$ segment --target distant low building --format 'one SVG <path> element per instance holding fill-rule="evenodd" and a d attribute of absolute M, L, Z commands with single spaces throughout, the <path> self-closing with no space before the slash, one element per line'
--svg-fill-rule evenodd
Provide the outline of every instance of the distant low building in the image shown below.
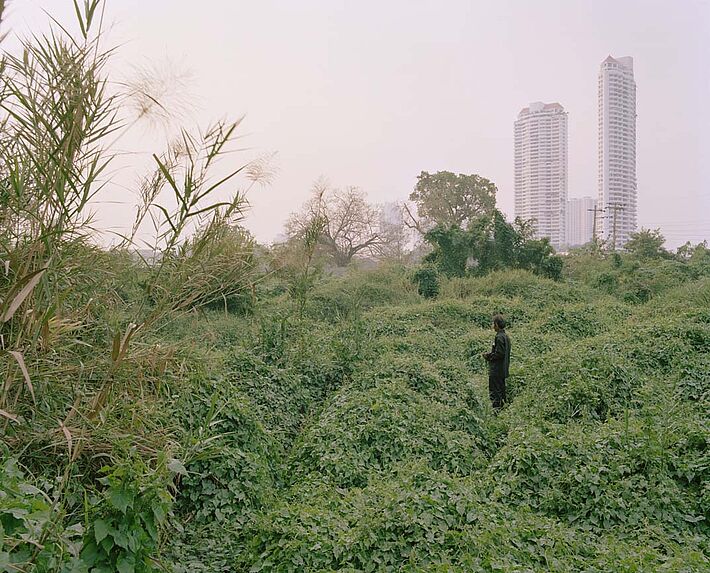
<path fill-rule="evenodd" d="M 566 246 L 571 247 L 581 246 L 588 243 L 592 240 L 594 231 L 594 211 L 597 201 L 591 197 L 582 197 L 568 199 L 566 213 Z"/>

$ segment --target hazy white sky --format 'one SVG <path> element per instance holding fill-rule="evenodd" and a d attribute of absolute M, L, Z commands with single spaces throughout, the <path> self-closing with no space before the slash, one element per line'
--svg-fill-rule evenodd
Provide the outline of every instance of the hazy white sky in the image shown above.
<path fill-rule="evenodd" d="M 640 225 L 662 229 L 671 245 L 710 237 L 710 0 L 377 0 L 202 0 L 108 0 L 108 16 L 113 25 L 110 40 L 122 44 L 115 66 L 118 74 L 128 74 L 129 66 L 172 61 L 174 69 L 191 71 L 190 95 L 170 94 L 176 100 L 189 99 L 195 106 L 188 123 L 245 115 L 241 144 L 251 149 L 243 157 L 277 150 L 278 175 L 271 186 L 253 191 L 247 225 L 261 241 L 270 241 L 280 232 L 287 216 L 307 198 L 313 181 L 323 175 L 335 186 L 358 185 L 376 202 L 406 199 L 420 171 L 448 170 L 485 176 L 497 183 L 499 207 L 513 215 L 513 123 L 519 110 L 531 101 L 560 102 L 569 113 L 569 196 L 596 195 L 597 135 L 597 71 L 605 56 L 633 56 L 638 90 L 638 184 Z M 63 22 L 73 22 L 72 0 L 11 0 L 6 27 L 19 34 L 47 27 L 43 8 Z M 103 199 L 118 202 L 98 206 L 102 225 L 118 227 L 128 224 L 133 197 L 117 185 Z M 133 133 L 125 144 L 146 151 L 160 151 L 160 136 L 145 129 Z M 125 167 L 117 178 L 129 187 L 137 176 Z M 135 170 L 143 165 L 137 156 Z"/>

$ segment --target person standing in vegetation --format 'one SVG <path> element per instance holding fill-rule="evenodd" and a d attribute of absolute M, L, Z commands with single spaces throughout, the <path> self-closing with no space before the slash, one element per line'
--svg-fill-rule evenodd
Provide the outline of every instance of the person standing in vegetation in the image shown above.
<path fill-rule="evenodd" d="M 482 356 L 489 362 L 489 394 L 494 410 L 498 411 L 506 401 L 506 385 L 505 380 L 509 375 L 510 350 L 511 346 L 510 339 L 505 330 L 506 323 L 504 317 L 499 314 L 493 315 L 493 327 L 496 333 L 494 343 L 491 352 L 487 352 Z"/>

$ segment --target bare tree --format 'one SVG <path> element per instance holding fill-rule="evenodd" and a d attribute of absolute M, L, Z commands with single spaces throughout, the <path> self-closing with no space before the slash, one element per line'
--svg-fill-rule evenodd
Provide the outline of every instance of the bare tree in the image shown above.
<path fill-rule="evenodd" d="M 293 214 L 289 220 L 286 229 L 289 237 L 302 237 L 307 230 L 309 222 L 318 217 L 323 217 L 325 223 L 318 241 L 321 251 L 332 259 L 335 264 L 340 267 L 346 266 L 357 256 L 362 255 L 377 256 L 387 239 L 382 223 L 382 208 L 367 202 L 365 193 L 357 187 L 348 187 L 344 189 L 331 189 L 321 180 L 314 185 L 313 197 L 307 201 L 299 212 Z"/>

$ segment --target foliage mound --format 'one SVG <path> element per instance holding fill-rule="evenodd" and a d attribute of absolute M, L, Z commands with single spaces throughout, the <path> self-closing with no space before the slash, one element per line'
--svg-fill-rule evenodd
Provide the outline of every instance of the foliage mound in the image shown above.
<path fill-rule="evenodd" d="M 466 475 L 482 462 L 476 436 L 466 422 L 469 417 L 463 408 L 457 408 L 421 395 L 401 380 L 380 384 L 368 390 L 355 391 L 347 389 L 333 397 L 319 417 L 317 424 L 308 428 L 294 452 L 295 462 L 292 474 L 297 481 L 311 474 L 329 477 L 331 482 L 341 487 L 360 487 L 403 462 L 424 459 L 433 469 L 443 469 L 453 475 Z"/>
<path fill-rule="evenodd" d="M 676 304 L 678 293 L 669 288 L 646 306 L 600 293 L 582 283 L 562 284 L 517 271 L 480 278 L 465 278 L 445 283 L 438 301 L 373 308 L 358 320 L 366 322 L 369 347 L 344 383 L 304 429 L 288 459 L 288 482 L 279 500 L 252 523 L 245 535 L 246 548 L 239 562 L 254 570 L 571 571 L 704 570 L 708 564 L 708 524 L 707 389 L 708 334 L 704 311 L 687 303 L 683 313 L 659 316 L 653 309 Z M 502 310 L 510 315 L 514 362 L 510 382 L 512 402 L 496 419 L 487 405 L 485 370 L 479 355 L 491 343 L 490 314 Z"/>

